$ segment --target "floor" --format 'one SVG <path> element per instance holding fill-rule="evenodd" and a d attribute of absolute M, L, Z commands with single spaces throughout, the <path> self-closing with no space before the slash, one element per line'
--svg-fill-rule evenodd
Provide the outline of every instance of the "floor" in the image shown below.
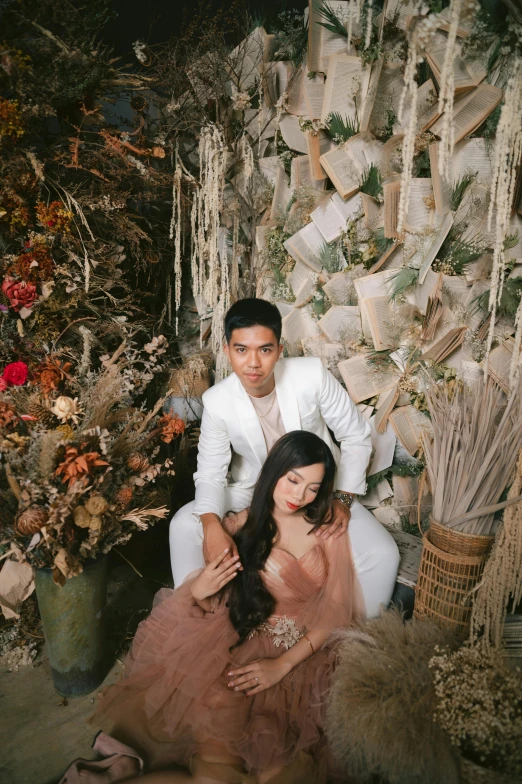
<path fill-rule="evenodd" d="M 57 784 L 71 761 L 79 757 L 93 758 L 91 746 L 99 727 L 88 723 L 94 709 L 98 691 L 116 680 L 121 675 L 123 651 L 128 645 L 138 623 L 149 612 L 154 594 L 162 586 L 155 580 L 138 577 L 130 566 L 120 561 L 110 568 L 108 595 L 108 627 L 110 631 L 108 642 L 117 657 L 102 686 L 92 695 L 64 700 L 54 691 L 49 665 L 44 650 L 35 661 L 35 666 L 23 666 L 13 673 L 0 668 L 0 783 L 5 784 Z"/>

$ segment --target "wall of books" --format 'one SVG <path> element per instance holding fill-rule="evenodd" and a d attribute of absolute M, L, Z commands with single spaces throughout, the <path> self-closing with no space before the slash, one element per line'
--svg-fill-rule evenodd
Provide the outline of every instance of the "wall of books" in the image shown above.
<path fill-rule="evenodd" d="M 190 89 L 180 103 L 217 100 L 226 122 L 206 125 L 199 137 L 199 150 L 189 154 L 201 170 L 197 184 L 179 157 L 174 190 L 191 192 L 192 282 L 204 339 L 212 327 L 212 343 L 218 358 L 218 375 L 227 371 L 220 351 L 222 314 L 234 298 L 255 293 L 274 302 L 282 314 L 286 355 L 319 356 L 348 391 L 371 426 L 375 453 L 370 468 L 365 503 L 386 525 L 400 529 L 416 521 L 421 433 L 430 429 L 424 390 L 429 379 L 443 380 L 449 386 L 490 376 L 507 393 L 518 372 L 520 352 L 520 303 L 522 291 L 522 211 L 519 162 L 522 140 L 521 14 L 507 4 L 498 20 L 481 3 L 458 0 L 446 3 L 392 0 L 383 4 L 333 0 L 320 4 L 314 3 L 270 34 L 260 25 L 221 63 L 223 95 L 215 95 L 217 80 L 203 77 L 217 67 L 205 56 L 193 66 Z M 183 214 L 174 201 L 173 234 L 183 232 Z M 421 499 L 421 517 L 430 512 L 428 491 Z"/>

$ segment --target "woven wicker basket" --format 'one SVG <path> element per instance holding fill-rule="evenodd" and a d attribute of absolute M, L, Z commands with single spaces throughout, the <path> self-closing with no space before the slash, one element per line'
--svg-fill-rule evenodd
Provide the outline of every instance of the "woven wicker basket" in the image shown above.
<path fill-rule="evenodd" d="M 414 616 L 418 618 L 429 618 L 443 625 L 465 633 L 469 625 L 471 614 L 471 592 L 481 578 L 491 545 L 481 555 L 470 555 L 447 552 L 434 544 L 432 526 L 423 537 L 423 548 L 416 587 Z M 445 527 L 435 524 L 435 539 L 442 544 L 439 529 Z M 461 549 L 475 545 L 469 541 L 466 534 Z M 457 548 L 455 532 L 451 532 L 453 536 L 449 546 Z"/>
<path fill-rule="evenodd" d="M 494 539 L 494 535 L 476 535 L 455 531 L 436 521 L 430 515 L 430 541 L 436 547 L 445 552 L 457 555 L 480 556 L 489 554 L 493 545 Z"/>
<path fill-rule="evenodd" d="M 516 784 L 517 780 L 505 774 L 497 773 L 491 770 L 478 765 L 471 761 L 461 757 L 460 766 L 460 778 L 461 784 Z"/>

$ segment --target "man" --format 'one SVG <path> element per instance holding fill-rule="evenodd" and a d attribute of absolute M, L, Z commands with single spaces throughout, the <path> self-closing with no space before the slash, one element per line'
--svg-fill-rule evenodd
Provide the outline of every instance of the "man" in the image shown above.
<path fill-rule="evenodd" d="M 233 370 L 231 375 L 205 392 L 203 398 L 204 408 L 199 442 L 195 501 L 186 505 L 177 512 L 170 525 L 171 559 L 175 585 L 180 585 L 188 574 L 211 560 L 228 547 L 235 552 L 235 545 L 220 523 L 227 511 L 238 511 L 248 506 L 261 467 L 271 446 L 286 432 L 303 429 L 316 433 L 331 447 L 337 462 L 336 488 L 333 521 L 315 534 L 325 537 L 344 535 L 348 527 L 356 571 L 363 593 L 368 617 L 378 616 L 380 605 L 389 603 L 394 586 L 399 562 L 399 554 L 393 538 L 355 497 L 366 490 L 365 474 L 371 454 L 370 429 L 343 388 L 316 357 L 281 359 L 281 318 L 277 308 L 265 300 L 253 298 L 237 301 L 225 317 L 226 352 Z M 334 443 L 329 431 L 333 432 L 340 449 Z"/>

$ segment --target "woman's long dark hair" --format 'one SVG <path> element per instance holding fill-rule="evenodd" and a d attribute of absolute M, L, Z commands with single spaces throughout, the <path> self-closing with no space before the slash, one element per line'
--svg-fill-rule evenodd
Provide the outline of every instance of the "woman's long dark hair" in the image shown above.
<path fill-rule="evenodd" d="M 331 518 L 333 486 L 336 468 L 331 450 L 323 440 L 311 432 L 299 430 L 288 433 L 277 441 L 271 450 L 263 466 L 255 487 L 248 517 L 243 527 L 233 537 L 237 546 L 243 568 L 232 582 L 228 602 L 231 622 L 239 635 L 238 645 L 242 644 L 251 632 L 266 620 L 273 612 L 275 601 L 265 586 L 260 573 L 264 569 L 278 531 L 273 515 L 273 496 L 277 482 L 292 469 L 322 463 L 326 469 L 317 496 L 305 509 L 305 519 L 313 525 L 310 534 Z"/>

